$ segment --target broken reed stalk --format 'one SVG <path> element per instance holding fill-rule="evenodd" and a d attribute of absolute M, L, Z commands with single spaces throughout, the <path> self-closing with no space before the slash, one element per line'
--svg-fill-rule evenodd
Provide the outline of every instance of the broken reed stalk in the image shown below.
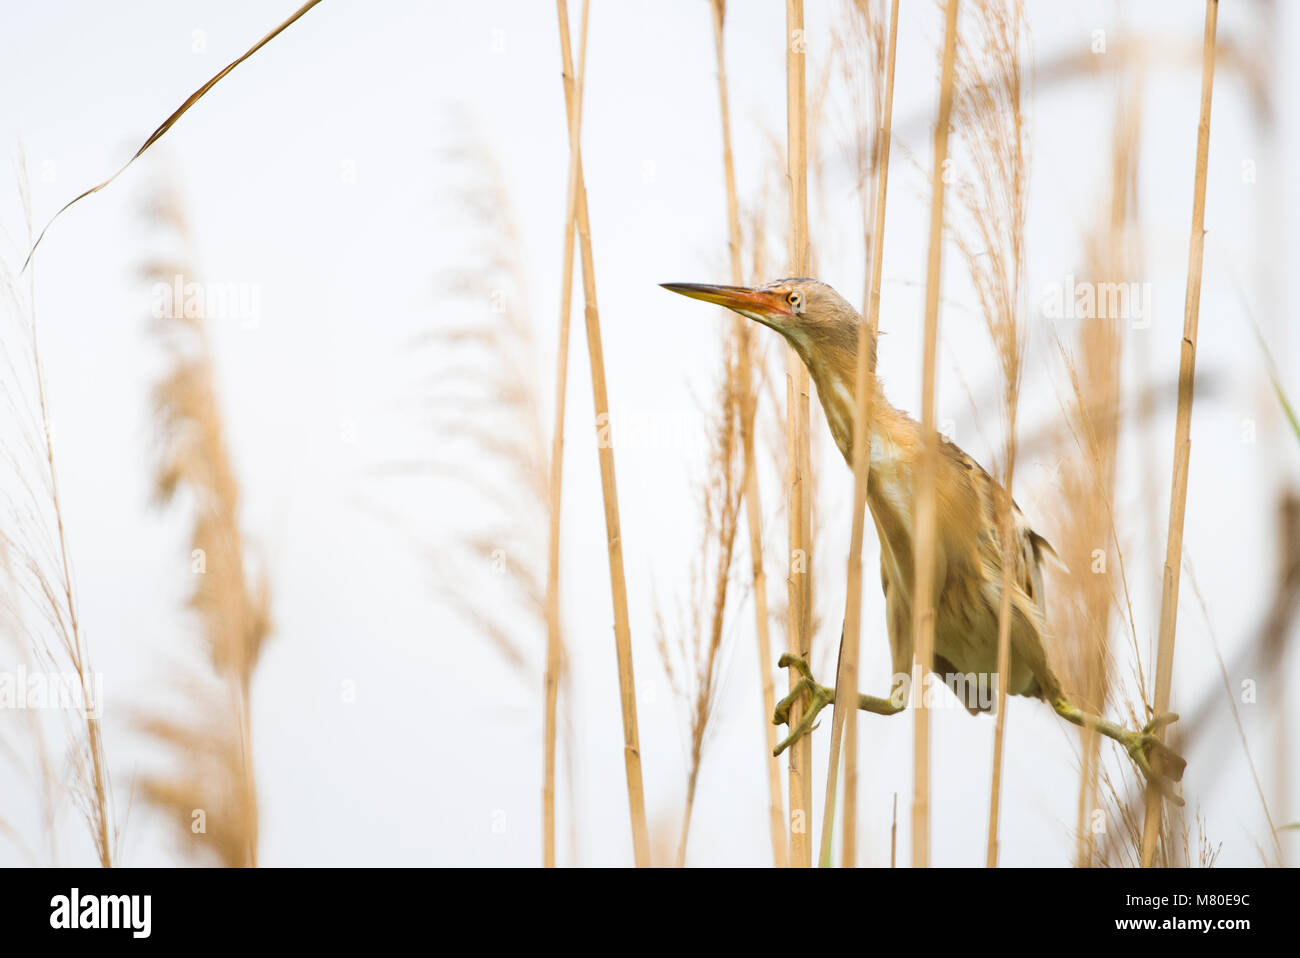
<path fill-rule="evenodd" d="M 605 516 L 624 742 L 624 754 L 634 855 L 636 867 L 649 867 L 650 859 L 638 736 L 634 673 L 612 443 L 609 438 L 608 415 L 609 407 L 600 330 L 588 209 L 579 144 L 571 143 L 575 190 L 575 210 L 584 288 L 585 318 L 592 382 L 599 462 Z M 570 134 L 574 131 L 578 105 L 572 80 L 573 68 L 566 0 L 557 0 L 566 106 Z"/>
<path fill-rule="evenodd" d="M 1157 716 L 1169 709 L 1190 453 L 1190 426 L 1193 403 L 1196 350 L 1204 244 L 1205 199 L 1217 25 L 1218 0 L 1206 0 L 1200 108 L 1197 142 L 1184 324 L 1180 350 L 1180 366 L 1174 449 L 1174 461 L 1166 556 L 1164 565 L 1160 623 L 1155 682 L 1154 710 Z M 1142 838 L 1142 866 L 1149 867 L 1153 861 L 1160 830 L 1162 799 L 1158 790 L 1148 787 Z M 1163 740 L 1163 728 L 1156 733 Z"/>
<path fill-rule="evenodd" d="M 862 583 L 862 558 L 868 477 L 870 464 L 868 452 L 871 416 L 871 384 L 875 376 L 875 351 L 868 346 L 876 341 L 879 323 L 880 288 L 883 268 L 883 245 L 890 151 L 899 0 L 892 0 L 887 43 L 883 99 L 875 152 L 876 176 L 868 296 L 866 306 L 868 334 L 857 355 L 852 463 L 854 484 L 850 549 L 848 558 L 846 602 L 836 687 L 847 691 L 845 695 L 837 694 L 833 714 L 820 859 L 823 868 L 830 865 L 833 816 L 840 747 L 843 740 L 845 768 L 841 867 L 854 867 L 856 854 L 857 754 L 857 709 L 853 707 L 859 682 L 859 661 Z"/>
<path fill-rule="evenodd" d="M 775 706 L 766 576 L 763 561 L 762 520 L 753 434 L 756 400 L 753 387 L 753 329 L 743 317 L 733 316 L 733 320 L 740 354 L 737 358 L 738 400 L 743 457 L 743 494 L 751 558 L 755 617 L 763 711 L 762 720 L 765 736 L 765 763 L 768 779 L 770 828 L 774 866 L 786 868 L 787 856 L 779 760 L 773 753 L 777 743 L 776 727 L 771 721 Z M 723 160 L 727 207 L 731 283 L 738 285 L 744 281 L 741 254 L 742 239 L 733 156 L 724 44 L 725 0 L 713 0 L 712 5 L 723 145 Z"/>
<path fill-rule="evenodd" d="M 543 866 L 555 868 L 555 783 L 558 683 L 563 665 L 559 586 L 562 473 L 576 221 L 576 202 L 583 82 L 585 67 L 589 0 L 583 0 L 578 71 L 576 76 L 564 75 L 564 82 L 575 107 L 569 117 L 569 159 L 561 282 L 561 305 L 557 351 L 554 423 L 551 451 L 549 486 L 549 530 L 546 601 L 547 648 L 544 690 Z"/>
<path fill-rule="evenodd" d="M 922 449 L 916 472 L 917 487 L 914 525 L 918 545 L 915 553 L 912 628 L 919 689 L 913 688 L 914 728 L 914 787 L 912 817 L 912 867 L 929 867 L 929 719 L 923 688 L 933 666 L 934 615 L 935 597 L 934 593 L 937 522 L 935 463 L 938 451 L 935 423 L 936 362 L 945 194 L 944 166 L 947 157 L 953 95 L 958 0 L 947 0 L 938 115 L 934 132 L 934 151 L 931 184 L 932 195 L 927 269 L 922 376 Z"/>
<path fill-rule="evenodd" d="M 809 372 L 792 348 L 787 347 L 787 413 L 789 554 L 788 558 L 789 652 L 806 659 L 809 653 L 810 632 L 811 558 L 810 554 L 811 506 L 805 483 L 810 465 Z M 786 0 L 787 113 L 787 175 L 789 183 L 790 215 L 789 263 L 791 276 L 806 276 L 808 269 L 806 94 L 803 0 Z M 811 737 L 805 735 L 789 749 L 790 837 L 790 864 L 795 867 L 811 867 L 811 849 L 809 839 L 812 823 Z M 802 716 L 803 706 L 797 701 L 790 711 L 790 727 L 795 727 Z M 801 677 L 793 667 L 789 671 L 789 688 L 793 690 Z"/>

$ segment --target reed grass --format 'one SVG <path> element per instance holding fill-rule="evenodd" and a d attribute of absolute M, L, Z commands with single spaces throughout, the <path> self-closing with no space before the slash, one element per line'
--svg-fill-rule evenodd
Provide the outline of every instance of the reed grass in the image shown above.
<path fill-rule="evenodd" d="M 50 404 L 38 334 L 35 269 L 27 270 L 25 283 L 0 262 L 0 288 L 16 339 L 5 344 L 0 390 L 0 403 L 5 409 L 6 428 L 0 441 L 0 455 L 12 477 L 0 502 L 0 551 L 4 551 L 10 582 L 3 600 L 6 616 L 29 657 L 41 670 L 77 676 L 84 708 L 71 712 L 64 728 L 68 769 L 54 772 L 59 791 L 67 796 L 89 829 L 98 863 L 105 868 L 116 863 L 118 835 L 115 819 L 112 782 L 106 756 L 95 672 L 76 594 L 70 546 L 59 482 Z M 31 205 L 25 161 L 19 152 L 17 182 L 28 242 L 32 240 Z M 46 761 L 41 747 L 42 768 L 53 771 L 54 763 Z"/>
<path fill-rule="evenodd" d="M 787 441 L 789 550 L 788 563 L 789 625 L 788 645 L 790 653 L 806 659 L 810 651 L 812 554 L 811 549 L 810 444 L 809 373 L 793 349 L 786 347 L 787 384 Z M 807 174 L 808 167 L 804 23 L 802 0 L 787 0 L 785 41 L 787 74 L 787 169 L 790 209 L 788 260 L 792 277 L 808 274 L 808 244 Z M 789 749 L 790 864 L 795 867 L 811 866 L 812 795 L 811 738 L 806 735 Z M 788 717 L 793 728 L 802 716 L 802 703 L 796 703 Z M 799 674 L 789 669 L 789 688 L 797 686 Z"/>
<path fill-rule="evenodd" d="M 769 822 L 774 866 L 785 867 L 787 863 L 784 817 L 784 801 L 781 788 L 779 759 L 773 754 L 777 743 L 776 729 L 771 720 L 775 702 L 766 575 L 764 561 L 761 503 L 755 454 L 754 430 L 757 396 L 753 383 L 754 341 L 752 326 L 742 317 L 732 315 L 731 320 L 739 356 L 735 364 L 737 403 L 743 458 L 743 495 L 750 554 L 757 649 L 763 713 L 760 717 L 764 733 L 764 763 L 767 775 Z M 712 0 L 711 7 L 716 56 L 728 232 L 728 255 L 732 284 L 743 283 L 742 249 L 743 243 L 734 164 L 724 38 L 726 0 Z"/>
<path fill-rule="evenodd" d="M 972 0 L 957 55 L 954 118 L 965 167 L 955 191 L 966 215 L 955 229 L 956 243 L 966 262 L 984 324 L 995 353 L 1001 381 L 1000 407 L 1005 429 L 995 507 L 1001 550 L 1001 570 L 997 638 L 998 681 L 986 854 L 986 867 L 996 867 L 1006 719 L 1006 686 L 1010 665 L 1011 608 L 1017 548 L 1012 492 L 1017 450 L 1016 429 L 1025 350 L 1024 303 L 1024 237 L 1028 181 L 1027 135 L 1022 75 L 1022 49 L 1028 40 L 1024 6 L 1016 0 Z"/>
<path fill-rule="evenodd" d="M 555 816 L 554 805 L 557 701 L 562 648 L 559 584 L 560 566 L 560 524 L 563 478 L 563 456 L 573 278 L 582 93 L 585 70 L 589 0 L 584 0 L 581 19 L 579 63 L 576 76 L 564 75 L 574 107 L 569 120 L 569 162 L 566 191 L 566 204 L 561 277 L 561 301 L 556 366 L 555 402 L 550 464 L 549 507 L 550 522 L 546 592 L 547 656 L 544 689 L 543 865 L 549 868 L 555 866 Z"/>
<path fill-rule="evenodd" d="M 952 113 L 958 7 L 957 0 L 946 0 L 938 111 L 934 133 L 933 166 L 931 177 L 931 209 L 927 265 L 922 372 L 922 450 L 917 462 L 914 525 L 917 545 L 914 559 L 913 646 L 921 689 L 914 699 L 914 771 L 912 819 L 912 867 L 928 867 L 930 846 L 929 718 L 923 688 L 933 666 L 937 516 L 935 465 L 938 453 L 938 438 L 935 426 L 936 370 L 944 215 L 945 179 L 944 175 Z"/>
<path fill-rule="evenodd" d="M 1158 650 L 1155 674 L 1154 710 L 1157 715 L 1168 711 L 1171 686 L 1190 453 L 1190 429 L 1193 400 L 1201 279 L 1204 250 L 1204 216 L 1217 26 L 1218 0 L 1206 0 L 1200 111 L 1197 140 L 1184 328 L 1180 346 L 1179 394 L 1174 443 L 1174 462 L 1166 554 L 1164 566 Z M 1148 787 L 1142 841 L 1142 863 L 1145 868 L 1154 862 L 1163 802 L 1158 789 Z M 1157 734 L 1163 740 L 1164 732 L 1162 728 Z"/>
<path fill-rule="evenodd" d="M 158 317 L 153 330 L 168 357 L 168 368 L 153 392 L 158 443 L 154 496 L 161 507 L 182 498 L 193 509 L 189 569 L 195 583 L 187 601 L 198 632 L 198 662 L 186 663 L 173 683 L 178 699 L 186 703 L 180 718 L 159 711 L 138 714 L 138 727 L 178 758 L 179 771 L 145 774 L 140 782 L 145 800 L 165 813 L 187 857 L 214 860 L 229 867 L 256 867 L 259 836 L 257 790 L 252 758 L 250 690 L 252 675 L 270 629 L 269 592 L 265 579 L 257 580 L 248 571 L 239 513 L 239 487 L 228 451 L 216 387 L 216 370 L 204 314 L 190 305 L 173 303 L 171 314 Z M 142 271 L 145 281 L 170 286 L 177 275 L 194 282 L 194 271 L 184 250 L 190 245 L 187 224 L 175 191 L 163 186 L 148 208 L 153 219 L 182 251 L 149 260 Z"/>
<path fill-rule="evenodd" d="M 636 706 L 636 695 L 612 441 L 608 425 L 609 405 L 602 348 L 587 200 L 579 150 L 574 159 L 577 230 L 583 277 L 586 329 L 591 370 L 603 501 L 604 505 L 624 741 L 624 754 L 634 855 L 638 868 L 650 865 L 649 839 L 646 823 Z M 574 75 L 566 0 L 557 0 L 563 73 L 566 78 Z M 566 113 L 570 135 L 577 129 L 575 121 L 578 108 L 573 83 L 565 82 Z"/>
<path fill-rule="evenodd" d="M 844 746 L 845 779 L 841 867 L 854 867 L 856 862 L 857 762 L 857 713 L 853 697 L 859 684 L 859 656 L 861 624 L 862 559 L 869 466 L 869 444 L 876 350 L 860 347 L 857 355 L 852 467 L 854 483 L 844 622 L 836 687 L 847 691 L 846 695 L 837 694 L 833 715 L 820 860 L 823 867 L 830 864 L 835 793 L 842 733 Z M 878 334 L 891 135 L 899 3 L 892 0 L 884 55 L 882 86 L 883 99 L 875 111 L 879 122 L 875 140 L 874 158 L 875 176 L 872 223 L 869 236 L 869 263 L 866 305 L 867 343 L 876 343 Z M 870 23 L 869 7 L 862 3 L 856 7 Z M 878 31 L 869 26 L 868 35 L 879 35 Z"/>
<path fill-rule="evenodd" d="M 309 0 L 237 58 L 229 63 L 190 95 L 177 109 L 164 120 L 142 144 L 125 164 L 105 180 L 89 188 L 69 201 L 54 214 L 31 245 L 21 272 L 26 270 L 46 232 L 63 213 L 81 200 L 107 187 L 119 177 L 137 160 L 165 135 L 185 113 L 227 75 L 318 4 L 322 0 Z"/>
<path fill-rule="evenodd" d="M 707 429 L 709 452 L 697 494 L 700 508 L 697 557 L 691 564 L 689 600 L 679 611 L 675 642 L 660 612 L 657 616 L 657 644 L 670 682 L 677 697 L 685 703 L 688 728 L 688 776 L 682 825 L 675 858 L 678 867 L 684 867 L 706 738 L 716 709 L 722 672 L 723 642 L 733 575 L 733 561 L 741 514 L 744 470 L 743 449 L 739 434 L 740 404 L 738 365 L 747 360 L 733 326 L 725 332 L 723 363 Z"/>
<path fill-rule="evenodd" d="M 1060 634 L 1073 638 L 1065 648 L 1064 675 L 1082 707 L 1102 715 L 1114 693 L 1114 657 L 1111 647 L 1111 618 L 1119 603 L 1114 562 L 1097 562 L 1096 549 L 1105 557 L 1122 555 L 1112 524 L 1121 422 L 1121 366 L 1124 343 L 1120 316 L 1106 312 L 1080 325 L 1076 342 L 1077 358 L 1065 357 L 1073 388 L 1067 424 L 1076 439 L 1077 449 L 1062 453 L 1062 493 L 1056 519 L 1060 533 L 1054 542 L 1068 570 L 1069 589 L 1053 591 L 1053 616 Z M 1085 270 L 1098 283 L 1124 282 L 1138 273 L 1136 190 L 1136 175 L 1140 149 L 1140 86 L 1134 77 L 1121 72 L 1110 150 L 1108 199 L 1085 241 Z M 1090 818 L 1099 803 L 1100 734 L 1086 727 L 1080 729 L 1081 765 L 1076 817 L 1075 865 L 1089 868 L 1096 852 Z"/>

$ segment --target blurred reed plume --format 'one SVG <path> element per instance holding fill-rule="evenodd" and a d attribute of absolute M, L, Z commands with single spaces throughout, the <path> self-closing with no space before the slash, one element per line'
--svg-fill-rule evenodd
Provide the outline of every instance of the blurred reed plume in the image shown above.
<path fill-rule="evenodd" d="M 1110 635 L 1113 616 L 1121 608 L 1129 608 L 1121 542 L 1116 537 L 1114 503 L 1121 422 L 1121 366 L 1123 354 L 1123 320 L 1108 297 L 1098 301 L 1098 315 L 1079 324 L 1074 348 L 1060 347 L 1071 388 L 1064 419 L 1070 442 L 1058 450 L 1060 486 L 1055 517 L 1056 547 L 1068 571 L 1062 578 L 1064 587 L 1049 592 L 1055 651 L 1062 679 L 1084 708 L 1101 715 L 1111 702 L 1116 685 Z M 1141 270 L 1136 201 L 1136 177 L 1140 146 L 1140 83 L 1132 71 L 1121 74 L 1110 147 L 1108 201 L 1085 237 L 1084 273 L 1099 289 L 1136 280 Z M 1095 853 L 1091 816 L 1099 801 L 1100 735 L 1081 728 L 1082 759 L 1076 827 L 1076 866 L 1088 867 Z M 1134 642 L 1132 663 L 1141 672 L 1141 657 Z"/>
<path fill-rule="evenodd" d="M 734 325 L 728 323 L 723 353 L 724 367 L 708 422 L 708 457 L 698 491 L 700 511 L 698 546 L 691 564 L 689 598 L 677 611 L 675 626 L 669 626 L 658 612 L 656 641 L 672 689 L 685 706 L 688 723 L 688 777 L 684 815 L 676 862 L 684 866 L 692 813 L 708 727 L 717 702 L 722 669 L 721 657 L 728 600 L 732 584 L 734 555 L 744 487 L 744 450 L 739 429 L 741 416 L 740 363 L 747 361 Z"/>
<path fill-rule="evenodd" d="M 179 709 L 139 714 L 136 722 L 143 733 L 165 747 L 175 758 L 173 770 L 146 774 L 141 780 L 144 798 L 168 816 L 186 857 L 233 867 L 256 867 L 259 835 L 257 793 L 251 747 L 250 681 L 270 629 L 269 590 L 265 578 L 251 572 L 240 521 L 239 485 L 229 455 L 220 406 L 208 319 L 196 296 L 179 301 L 172 294 L 162 309 L 155 309 L 153 332 L 166 354 L 168 366 L 153 392 L 157 455 L 154 478 L 156 502 L 161 508 L 179 502 L 192 514 L 190 572 L 195 580 L 188 602 L 196 631 L 194 646 L 185 650 L 170 686 Z M 189 252 L 189 229 L 177 191 L 166 185 L 155 194 L 146 211 L 172 252 L 149 259 L 140 270 L 160 305 L 159 290 L 182 290 L 196 279 Z"/>
<path fill-rule="evenodd" d="M 24 283 L 0 260 L 0 297 L 3 301 L 0 359 L 0 454 L 5 474 L 0 492 L 0 627 L 10 634 L 18 662 L 28 663 L 52 679 L 61 676 L 79 691 L 78 707 L 52 710 L 51 731 L 64 741 L 64 763 L 61 767 L 46 751 L 45 715 L 29 718 L 36 757 L 30 768 L 40 795 L 44 820 L 52 830 L 60 798 L 66 798 L 89 827 L 98 863 L 107 868 L 115 863 L 118 836 L 101 723 L 101 678 L 94 670 L 84 629 L 81 624 L 57 475 L 53 424 L 39 345 L 36 315 L 34 270 L 28 271 Z M 26 243 L 32 242 L 31 207 L 25 163 L 20 154 L 16 178 L 26 219 Z M 56 851 L 52 831 L 48 842 L 52 860 Z"/>
<path fill-rule="evenodd" d="M 408 343 L 420 372 L 411 406 L 417 411 L 426 449 L 382 465 L 378 476 L 419 480 L 424 495 L 434 489 L 438 502 L 462 504 L 454 510 L 438 510 L 437 528 L 411 530 L 407 515 L 385 515 L 394 528 L 406 532 L 428 564 L 432 589 L 478 636 L 490 644 L 517 675 L 531 680 L 547 669 L 547 567 L 552 508 L 550 462 L 544 425 L 543 385 L 536 363 L 539 352 L 531 296 L 526 285 L 527 259 L 499 164 L 465 116 L 454 116 L 447 125 L 454 131 L 442 158 L 453 186 L 438 198 L 444 218 L 460 228 L 462 254 L 433 278 L 438 297 L 438 324 Z M 573 729 L 566 710 L 561 710 L 571 810 L 575 807 Z M 557 629 L 559 692 L 568 687 L 568 650 L 559 606 L 554 611 Z"/>
<path fill-rule="evenodd" d="M 434 545 L 421 542 L 439 598 L 449 603 L 517 670 L 532 675 L 541 660 L 545 644 L 522 640 L 517 618 L 522 615 L 529 631 L 546 626 L 545 579 L 549 521 L 549 458 L 544 437 L 542 387 L 535 363 L 538 354 L 521 244 L 499 169 L 489 149 L 467 132 L 443 153 L 456 189 L 442 197 L 448 219 L 473 226 L 464 238 L 463 255 L 433 278 L 439 297 L 439 324 L 409 342 L 422 368 L 415 405 L 427 436 L 427 453 L 402 459 L 385 466 L 386 472 L 448 482 L 484 508 L 441 513 L 447 524 Z M 467 525 L 455 525 L 467 515 L 482 517 Z"/>
<path fill-rule="evenodd" d="M 1025 349 L 1024 298 L 1024 241 L 1028 183 L 1028 143 L 1022 63 L 1027 56 L 1028 26 L 1023 5 L 1019 0 L 973 0 L 967 4 L 957 54 L 953 119 L 957 133 L 953 157 L 962 171 L 954 191 L 965 215 L 952 223 L 956 244 L 964 259 L 990 341 L 993 346 L 1001 379 L 1000 407 L 1005 431 L 997 477 L 1000 489 L 995 506 L 1002 550 L 998 634 L 998 687 L 986 863 L 993 868 L 998 860 L 998 835 L 1006 713 L 1006 678 L 1009 674 L 1011 611 L 1016 544 L 1012 495 L 1017 447 L 1016 430 Z"/>

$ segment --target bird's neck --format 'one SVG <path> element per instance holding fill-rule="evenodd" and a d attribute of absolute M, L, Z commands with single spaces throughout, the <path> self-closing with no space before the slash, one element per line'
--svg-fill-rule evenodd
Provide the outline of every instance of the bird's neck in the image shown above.
<path fill-rule="evenodd" d="M 829 350 L 822 348 L 814 352 L 792 337 L 791 343 L 809 371 L 816 388 L 835 442 L 848 464 L 852 467 L 852 449 L 856 404 L 856 349 Z M 912 430 L 908 430 L 909 418 L 889 403 L 876 376 L 872 372 L 868 374 L 871 468 L 890 465 L 904 454 Z"/>

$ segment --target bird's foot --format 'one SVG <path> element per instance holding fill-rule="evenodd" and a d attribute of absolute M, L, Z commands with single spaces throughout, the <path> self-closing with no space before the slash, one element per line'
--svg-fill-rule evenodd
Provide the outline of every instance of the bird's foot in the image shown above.
<path fill-rule="evenodd" d="M 816 682 L 808 665 L 804 659 L 787 653 L 782 655 L 778 663 L 780 668 L 795 668 L 803 676 L 789 694 L 776 704 L 773 716 L 773 724 L 778 725 L 788 724 L 790 708 L 807 692 L 808 698 L 805 711 L 797 725 L 791 729 L 789 735 L 776 746 L 773 754 L 777 756 L 815 728 L 815 719 L 822 709 L 834 702 L 835 691 Z"/>
<path fill-rule="evenodd" d="M 1187 762 L 1179 755 L 1163 743 L 1155 733 L 1179 719 L 1176 713 L 1165 713 L 1156 716 L 1139 731 L 1126 733 L 1122 743 L 1148 782 L 1170 801 L 1179 806 L 1183 806 L 1184 800 L 1174 792 L 1172 783 L 1181 781 Z"/>

